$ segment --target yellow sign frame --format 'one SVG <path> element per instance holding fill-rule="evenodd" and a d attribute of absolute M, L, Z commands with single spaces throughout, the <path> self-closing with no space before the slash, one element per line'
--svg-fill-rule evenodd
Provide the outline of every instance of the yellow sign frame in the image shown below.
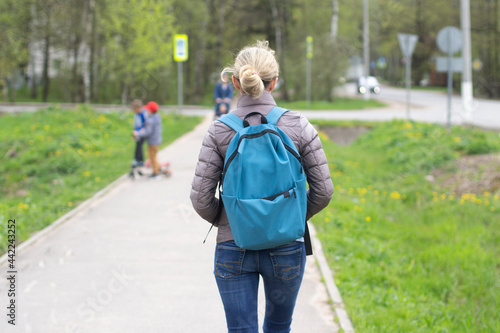
<path fill-rule="evenodd" d="M 174 35 L 173 42 L 173 53 L 174 61 L 179 62 L 184 62 L 188 60 L 188 36 L 184 34 L 176 34 L 178 35 Z"/>

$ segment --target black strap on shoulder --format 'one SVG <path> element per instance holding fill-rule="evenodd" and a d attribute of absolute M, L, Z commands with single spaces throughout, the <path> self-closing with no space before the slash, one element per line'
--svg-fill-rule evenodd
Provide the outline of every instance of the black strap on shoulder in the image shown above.
<path fill-rule="evenodd" d="M 313 254 L 312 244 L 311 241 L 308 225 L 308 224 L 306 221 L 305 228 L 304 239 L 304 243 L 306 251 L 306 255 L 308 256 Z"/>

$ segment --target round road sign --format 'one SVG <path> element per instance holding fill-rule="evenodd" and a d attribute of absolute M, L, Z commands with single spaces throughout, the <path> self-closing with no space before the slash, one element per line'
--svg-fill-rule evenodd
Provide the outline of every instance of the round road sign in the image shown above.
<path fill-rule="evenodd" d="M 453 54 L 461 50 L 463 45 L 463 39 L 461 30 L 455 27 L 451 26 L 447 26 L 439 31 L 437 38 L 437 44 L 440 50 L 445 53 L 449 53 Z"/>

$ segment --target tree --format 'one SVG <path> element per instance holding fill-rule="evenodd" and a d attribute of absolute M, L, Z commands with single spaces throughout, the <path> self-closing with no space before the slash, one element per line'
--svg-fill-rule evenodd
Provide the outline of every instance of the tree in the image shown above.
<path fill-rule="evenodd" d="M 105 51 L 100 65 L 101 71 L 111 75 L 107 81 L 121 82 L 121 104 L 127 104 L 129 100 L 137 98 L 142 99 L 149 98 L 160 89 L 162 72 L 168 71 L 171 64 L 173 25 L 173 18 L 169 11 L 170 1 L 140 0 L 121 0 L 108 3 L 106 15 L 101 21 L 107 31 Z"/>
<path fill-rule="evenodd" d="M 26 26 L 26 22 L 29 22 L 29 13 L 24 10 L 30 3 L 25 0 L 2 0 L 0 4 L 0 88 L 3 89 L 3 99 L 10 98 L 13 102 L 15 99 L 15 91 L 14 84 L 16 71 L 20 68 L 26 67 L 28 59 L 28 55 L 27 48 L 28 44 L 29 32 Z"/>

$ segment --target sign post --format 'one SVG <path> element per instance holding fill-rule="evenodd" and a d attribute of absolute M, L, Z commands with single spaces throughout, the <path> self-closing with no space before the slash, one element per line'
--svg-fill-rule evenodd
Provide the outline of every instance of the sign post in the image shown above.
<path fill-rule="evenodd" d="M 418 36 L 411 34 L 406 34 L 398 33 L 398 39 L 401 50 L 405 59 L 406 71 L 405 69 L 406 75 L 406 111 L 407 119 L 410 120 L 410 103 L 411 81 L 411 60 L 413 52 L 414 52 L 415 46 L 418 40 Z"/>
<path fill-rule="evenodd" d="M 174 52 L 173 56 L 178 65 L 178 109 L 182 114 L 183 98 L 183 68 L 182 63 L 188 59 L 188 36 L 184 34 L 174 35 Z"/>
<path fill-rule="evenodd" d="M 453 75 L 453 71 L 461 71 L 461 68 L 454 68 L 453 54 L 460 51 L 462 48 L 463 42 L 462 33 L 457 27 L 447 26 L 439 31 L 437 38 L 437 43 L 438 47 L 442 52 L 447 53 L 447 64 L 446 69 L 448 73 L 448 97 L 447 120 L 447 126 L 449 130 L 451 126 L 451 101 L 452 93 Z M 444 70 L 437 65 L 437 71 L 442 71 Z M 461 57 L 458 62 L 460 65 L 461 61 Z"/>
<path fill-rule="evenodd" d="M 309 36 L 306 39 L 306 56 L 307 60 L 306 67 L 306 99 L 307 107 L 311 106 L 310 105 L 311 95 L 311 60 L 313 56 L 313 37 Z"/>

